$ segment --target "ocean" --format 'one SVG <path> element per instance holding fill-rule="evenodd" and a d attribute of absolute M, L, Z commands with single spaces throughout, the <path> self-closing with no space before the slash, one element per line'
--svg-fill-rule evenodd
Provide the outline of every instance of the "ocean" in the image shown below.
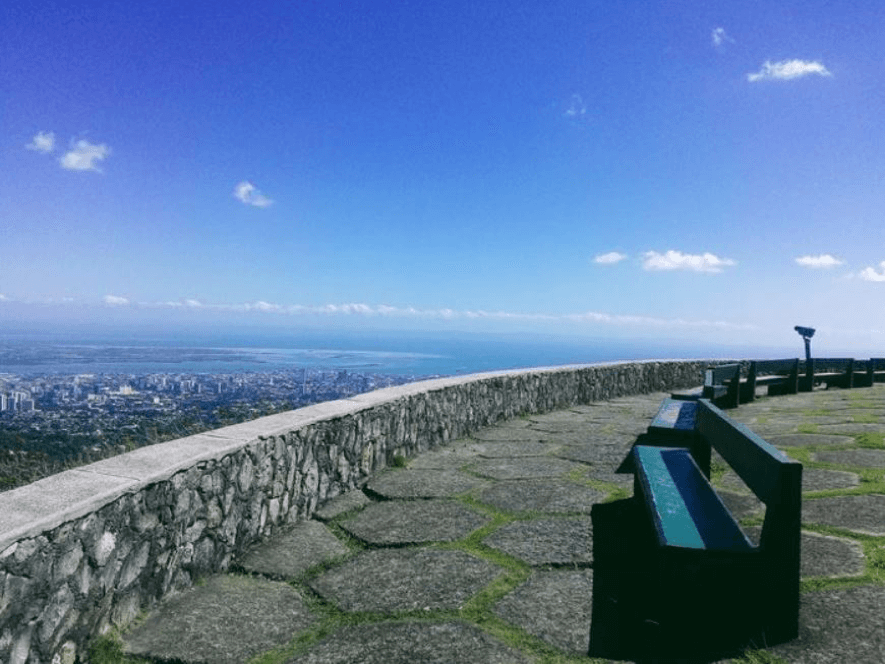
<path fill-rule="evenodd" d="M 179 373 L 184 374 L 266 372 L 306 368 L 399 375 L 415 377 L 453 375 L 496 370 L 620 360 L 747 356 L 748 349 L 703 348 L 686 344 L 617 339 L 574 339 L 535 335 L 517 335 L 368 332 L 355 333 L 306 331 L 291 333 L 157 333 L 153 334 L 33 332 L 0 333 L 0 372 L 23 375 L 99 373 L 122 374 Z"/>

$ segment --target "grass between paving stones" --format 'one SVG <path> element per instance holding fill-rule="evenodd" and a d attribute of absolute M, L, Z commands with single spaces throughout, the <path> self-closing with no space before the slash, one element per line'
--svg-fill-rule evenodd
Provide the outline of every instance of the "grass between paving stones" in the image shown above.
<path fill-rule="evenodd" d="M 529 578 L 533 567 L 521 560 L 484 544 L 483 540 L 502 526 L 515 521 L 532 520 L 504 513 L 469 496 L 463 496 L 460 500 L 470 507 L 488 514 L 492 521 L 458 541 L 433 545 L 437 548 L 448 550 L 459 550 L 488 561 L 503 569 L 503 573 L 470 599 L 458 613 L 458 618 L 474 624 L 504 643 L 534 658 L 541 664 L 562 664 L 598 662 L 606 661 L 567 655 L 540 639 L 498 617 L 493 610 L 497 603 Z M 544 514 L 544 518 L 568 518 L 567 515 L 556 515 Z"/>
<path fill-rule="evenodd" d="M 506 524 L 524 519 L 500 511 L 479 501 L 469 494 L 458 498 L 462 503 L 489 516 L 492 521 L 458 541 L 432 544 L 428 547 L 444 550 L 459 550 L 492 563 L 503 570 L 500 574 L 469 600 L 460 610 L 412 611 L 388 613 L 344 612 L 314 592 L 306 583 L 323 572 L 329 565 L 317 565 L 300 577 L 294 585 L 301 593 L 308 608 L 319 620 L 315 626 L 303 632 L 286 645 L 263 653 L 250 660 L 249 664 L 282 664 L 303 653 L 318 642 L 344 626 L 383 622 L 387 623 L 407 620 L 413 622 L 440 622 L 459 621 L 474 625 L 502 642 L 534 659 L 541 664 L 588 664 L 605 661 L 567 655 L 538 638 L 496 616 L 493 610 L 496 603 L 527 580 L 532 572 L 531 566 L 516 558 L 485 545 L 482 541 L 494 531 Z M 337 526 L 334 531 L 347 545 L 354 539 Z"/>
<path fill-rule="evenodd" d="M 585 464 L 575 461 L 587 467 L 573 469 L 566 474 L 565 479 L 570 482 L 606 493 L 606 497 L 602 502 L 606 503 L 630 497 L 632 492 L 613 483 L 595 479 L 585 475 L 592 468 L 592 464 Z"/>
<path fill-rule="evenodd" d="M 123 644 L 118 634 L 111 632 L 91 640 L 87 646 L 87 656 L 90 664 L 150 664 L 150 660 L 134 657 L 125 653 L 123 649 Z"/>
<path fill-rule="evenodd" d="M 802 410 L 801 413 L 804 416 L 829 416 L 834 414 L 832 410 L 824 408 L 812 408 Z"/>
<path fill-rule="evenodd" d="M 859 447 L 867 449 L 885 449 L 885 434 L 878 432 L 867 432 L 856 435 L 855 439 Z"/>
<path fill-rule="evenodd" d="M 798 433 L 807 434 L 815 434 L 819 432 L 818 425 L 810 423 L 801 423 L 797 425 L 796 429 Z"/>
<path fill-rule="evenodd" d="M 827 577 L 819 577 L 804 579 L 800 582 L 800 592 L 815 592 L 824 590 L 841 589 L 865 585 L 885 585 L 885 536 L 876 536 L 859 533 L 845 529 L 821 524 L 803 524 L 802 528 L 807 531 L 853 541 L 859 543 L 862 547 L 865 560 L 865 569 L 862 574 L 851 576 Z"/>

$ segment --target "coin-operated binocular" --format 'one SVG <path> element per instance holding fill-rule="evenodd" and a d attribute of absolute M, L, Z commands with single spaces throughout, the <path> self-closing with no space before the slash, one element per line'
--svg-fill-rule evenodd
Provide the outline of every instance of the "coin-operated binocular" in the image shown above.
<path fill-rule="evenodd" d="M 795 326 L 794 328 L 802 337 L 804 341 L 806 354 L 806 360 L 810 361 L 811 357 L 810 346 L 810 341 L 815 333 L 815 329 L 801 326 Z"/>

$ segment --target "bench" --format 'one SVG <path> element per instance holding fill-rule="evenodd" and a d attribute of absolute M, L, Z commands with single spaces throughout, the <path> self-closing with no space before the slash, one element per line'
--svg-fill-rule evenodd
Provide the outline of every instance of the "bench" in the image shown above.
<path fill-rule="evenodd" d="M 885 358 L 871 358 L 867 361 L 870 363 L 869 370 L 872 375 L 872 383 L 881 382 L 885 382 Z"/>
<path fill-rule="evenodd" d="M 854 358 L 814 358 L 806 362 L 805 391 L 811 391 L 814 385 L 822 383 L 829 387 L 833 386 L 845 388 L 853 388 L 854 366 Z"/>
<path fill-rule="evenodd" d="M 853 365 L 853 370 L 852 387 L 869 387 L 873 386 L 875 379 L 876 360 L 872 359 L 864 360 L 859 360 L 855 359 Z"/>
<path fill-rule="evenodd" d="M 703 473 L 709 477 L 711 464 L 711 447 L 697 434 L 696 421 L 698 404 L 697 400 L 685 400 L 671 397 L 663 400 L 659 409 L 649 426 L 646 433 L 638 437 L 636 444 L 646 446 L 687 448 L 690 452 Z M 632 472 L 632 466 L 627 465 L 622 472 Z"/>
<path fill-rule="evenodd" d="M 662 653 L 682 653 L 691 643 L 700 648 L 739 647 L 756 638 L 769 645 L 796 638 L 798 631 L 801 489 L 802 467 L 742 425 L 734 422 L 706 398 L 695 403 L 695 434 L 706 445 L 715 449 L 767 507 L 758 546 L 747 538 L 688 449 L 637 444 L 631 452 L 634 475 L 634 496 L 641 534 L 640 557 L 634 567 L 633 595 L 644 607 L 641 623 L 654 626 L 655 649 Z"/>
<path fill-rule="evenodd" d="M 743 403 L 752 402 L 755 398 L 756 387 L 766 386 L 769 395 L 796 394 L 799 390 L 799 358 L 794 359 L 772 360 L 763 360 L 751 361 L 746 380 L 741 383 L 739 401 Z"/>
<path fill-rule="evenodd" d="M 737 407 L 739 403 L 740 389 L 740 364 L 729 364 L 711 367 L 706 369 L 702 394 L 702 398 L 708 399 L 721 407 L 728 408 Z"/>

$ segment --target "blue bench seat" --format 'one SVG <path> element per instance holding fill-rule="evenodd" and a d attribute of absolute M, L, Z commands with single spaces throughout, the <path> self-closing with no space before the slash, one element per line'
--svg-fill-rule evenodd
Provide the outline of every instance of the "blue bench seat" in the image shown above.
<path fill-rule="evenodd" d="M 687 450 L 638 445 L 633 448 L 635 474 L 636 494 L 641 495 L 651 516 L 659 547 L 729 552 L 750 552 L 755 550 Z"/>

